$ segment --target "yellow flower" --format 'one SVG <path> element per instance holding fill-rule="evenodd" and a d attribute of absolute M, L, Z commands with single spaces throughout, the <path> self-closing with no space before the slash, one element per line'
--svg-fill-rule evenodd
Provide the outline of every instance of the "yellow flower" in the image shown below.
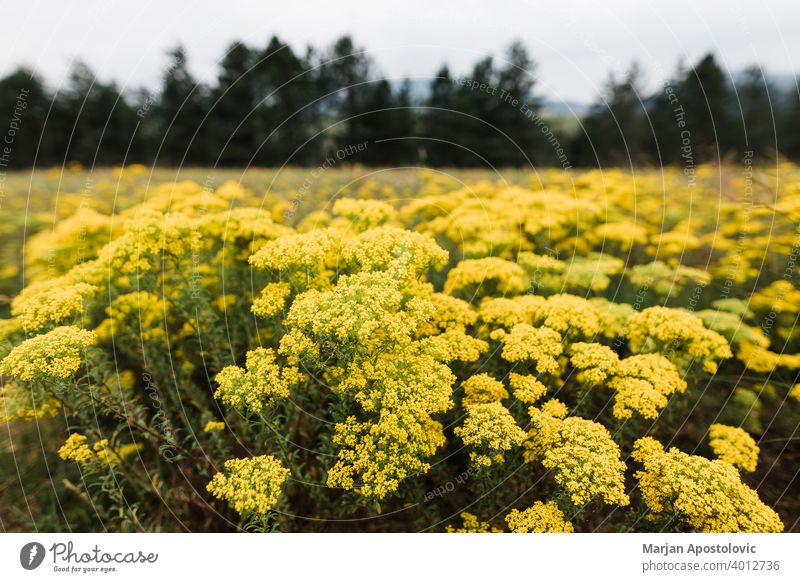
<path fill-rule="evenodd" d="M 207 433 L 221 431 L 225 430 L 225 422 L 219 421 L 208 421 L 204 427 L 202 432 Z"/>
<path fill-rule="evenodd" d="M 637 412 L 647 419 L 655 419 L 668 402 L 669 397 L 678 392 L 683 392 L 687 386 L 674 364 L 660 354 L 641 354 L 628 357 L 620 361 L 612 378 L 607 382 L 607 386 L 616 392 L 613 413 L 616 418 L 623 420 L 631 417 L 633 411 Z"/>
<path fill-rule="evenodd" d="M 494 332 L 492 338 L 499 338 L 503 341 L 502 358 L 512 363 L 522 362 L 532 364 L 539 373 L 557 374 L 560 368 L 557 358 L 563 351 L 562 339 L 559 333 L 547 327 L 536 328 L 527 324 L 519 324 L 514 326 L 509 334 L 501 335 Z"/>
<path fill-rule="evenodd" d="M 430 269 L 440 269 L 446 265 L 449 253 L 439 247 L 431 236 L 393 227 L 380 227 L 363 233 L 353 238 L 345 239 L 342 246 L 342 259 L 345 264 L 353 266 L 356 270 L 368 272 L 384 271 L 396 279 L 415 279 L 423 275 Z"/>
<path fill-rule="evenodd" d="M 661 352 L 683 369 L 688 369 L 695 359 L 702 363 L 704 370 L 711 373 L 716 371 L 717 361 L 731 357 L 732 353 L 727 341 L 717 333 L 705 328 L 701 319 L 687 312 L 663 307 L 651 307 L 631 317 L 629 324 L 629 337 L 631 350 L 635 353 Z"/>
<path fill-rule="evenodd" d="M 485 522 L 481 522 L 475 515 L 467 512 L 463 512 L 459 515 L 462 521 L 462 526 L 458 528 L 448 525 L 446 529 L 447 533 L 501 533 L 502 531 Z"/>
<path fill-rule="evenodd" d="M 720 424 L 712 424 L 709 429 L 709 443 L 716 456 L 722 460 L 749 472 L 755 471 L 758 460 L 759 448 L 753 438 L 741 428 L 728 426 Z"/>
<path fill-rule="evenodd" d="M 37 331 L 45 328 L 78 320 L 83 314 L 87 306 L 87 299 L 92 298 L 98 291 L 97 287 L 84 283 L 69 284 L 68 278 L 61 278 L 52 282 L 47 281 L 28 287 L 12 301 L 12 314 L 16 316 L 27 331 Z"/>
<path fill-rule="evenodd" d="M 619 356 L 608 347 L 598 343 L 583 343 L 579 342 L 571 345 L 569 349 L 570 353 L 570 361 L 573 366 L 582 372 L 581 379 L 590 384 L 599 384 L 616 373 L 619 363 Z"/>
<path fill-rule="evenodd" d="M 334 203 L 332 211 L 334 215 L 344 218 L 348 221 L 350 228 L 357 232 L 361 232 L 378 227 L 396 218 L 397 212 L 392 206 L 384 202 L 378 200 L 345 198 L 340 198 Z"/>
<path fill-rule="evenodd" d="M 68 378 L 77 371 L 81 364 L 81 353 L 96 342 L 96 338 L 92 332 L 75 327 L 63 326 L 54 329 L 48 333 L 31 338 L 16 346 L 0 363 L 0 373 L 6 374 L 22 381 L 41 382 L 54 379 L 62 380 Z"/>
<path fill-rule="evenodd" d="M 267 284 L 253 303 L 250 310 L 256 315 L 263 318 L 268 318 L 276 316 L 284 309 L 287 300 L 291 293 L 291 286 L 287 283 L 280 282 Z"/>
<path fill-rule="evenodd" d="M 600 320 L 596 311 L 592 304 L 584 298 L 571 295 L 553 295 L 537 307 L 533 315 L 533 326 L 543 326 L 556 331 L 568 338 L 584 338 L 591 339 L 600 332 Z"/>
<path fill-rule="evenodd" d="M 532 407 L 529 411 L 532 426 L 526 446 L 525 458 L 527 462 L 540 462 L 546 468 L 554 472 L 556 482 L 567 491 L 573 504 L 580 507 L 596 497 L 609 504 L 628 505 L 629 499 L 625 492 L 625 464 L 621 461 L 619 447 L 613 441 L 609 432 L 600 424 L 580 417 L 558 418 Z"/>
<path fill-rule="evenodd" d="M 273 457 L 268 455 L 249 458 L 227 460 L 224 465 L 225 471 L 215 474 L 207 486 L 207 490 L 216 498 L 226 500 L 233 509 L 242 515 L 258 514 L 263 515 L 268 513 L 277 503 L 283 485 L 289 474 L 289 470 L 281 465 L 279 461 Z"/>
<path fill-rule="evenodd" d="M 461 384 L 464 394 L 462 398 L 462 404 L 466 406 L 485 403 L 498 402 L 509 397 L 509 394 L 501 382 L 493 378 L 489 374 L 481 373 L 472 376 L 466 380 Z"/>
<path fill-rule="evenodd" d="M 657 514 L 666 513 L 669 517 L 673 515 L 697 530 L 709 533 L 763 533 L 783 531 L 783 525 L 777 513 L 760 501 L 756 492 L 741 482 L 740 475 L 733 465 L 723 460 L 711 461 L 702 457 L 690 455 L 673 448 L 666 453 L 659 442 L 649 436 L 636 441 L 632 457 L 644 467 L 636 474 L 642 496 L 650 510 Z"/>
<path fill-rule="evenodd" d="M 548 388 L 534 376 L 530 375 L 523 375 L 511 372 L 509 375 L 509 382 L 515 397 L 522 402 L 528 404 L 534 404 L 547 394 Z"/>
<path fill-rule="evenodd" d="M 502 453 L 521 445 L 525 440 L 527 434 L 517 425 L 509 411 L 499 402 L 473 404 L 466 406 L 466 417 L 463 426 L 455 428 L 454 433 L 460 437 L 470 451 L 470 459 L 476 466 L 489 466 L 496 460 L 502 461 Z"/>
<path fill-rule="evenodd" d="M 229 366 L 220 371 L 215 378 L 219 386 L 214 396 L 224 403 L 234 407 L 255 412 L 259 412 L 276 401 L 289 395 L 290 387 L 301 381 L 303 375 L 295 368 L 290 366 L 282 367 L 276 363 L 274 351 L 266 348 L 257 348 L 247 353 L 246 362 L 246 370 L 236 366 Z"/>
<path fill-rule="evenodd" d="M 514 509 L 505 518 L 511 532 L 516 533 L 570 533 L 574 531 L 572 524 L 566 520 L 563 513 L 553 501 L 544 503 L 537 501 L 534 505 L 522 511 Z"/>
<path fill-rule="evenodd" d="M 63 460 L 68 460 L 75 461 L 82 464 L 88 463 L 95 459 L 95 454 L 87 443 L 87 437 L 78 433 L 72 433 L 59 450 L 58 453 Z"/>
<path fill-rule="evenodd" d="M 489 345 L 484 341 L 467 335 L 463 329 L 451 329 L 440 334 L 424 338 L 419 343 L 421 351 L 442 362 L 473 362 L 479 359 L 482 354 L 488 351 Z"/>
<path fill-rule="evenodd" d="M 492 296 L 509 294 L 513 295 L 525 292 L 528 286 L 525 278 L 523 269 L 515 263 L 495 257 L 489 257 L 480 259 L 470 259 L 462 261 L 449 271 L 444 287 L 444 293 L 461 296 L 469 300 L 476 296 Z"/>

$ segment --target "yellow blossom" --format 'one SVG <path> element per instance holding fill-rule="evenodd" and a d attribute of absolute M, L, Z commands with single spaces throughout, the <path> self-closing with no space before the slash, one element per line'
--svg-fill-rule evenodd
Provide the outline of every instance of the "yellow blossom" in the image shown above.
<path fill-rule="evenodd" d="M 503 384 L 486 373 L 480 373 L 472 376 L 460 384 L 464 393 L 462 399 L 462 404 L 466 406 L 474 404 L 478 404 L 496 402 L 506 399 L 509 395 Z"/>
<path fill-rule="evenodd" d="M 544 503 L 537 501 L 530 507 L 522 511 L 514 509 L 505 518 L 511 532 L 516 533 L 570 533 L 574 531 L 572 524 L 566 520 L 563 513 L 553 501 Z"/>
<path fill-rule="evenodd" d="M 514 397 L 526 404 L 534 404 L 547 394 L 548 388 L 534 376 L 530 375 L 521 375 L 513 372 L 509 374 L 509 383 L 513 390 Z"/>
<path fill-rule="evenodd" d="M 262 515 L 266 514 L 276 505 L 284 483 L 289 474 L 289 470 L 281 465 L 279 461 L 270 455 L 264 455 L 250 458 L 227 460 L 224 465 L 224 472 L 216 473 L 207 486 L 207 490 L 216 498 L 226 500 L 233 509 L 243 515 L 257 514 Z"/>
<path fill-rule="evenodd" d="M 709 429 L 709 443 L 716 456 L 720 459 L 749 472 L 755 471 L 758 460 L 759 448 L 753 438 L 741 428 L 728 426 L 721 424 L 712 424 Z"/>
<path fill-rule="evenodd" d="M 556 374 L 559 370 L 559 364 L 556 358 L 563 352 L 562 338 L 558 332 L 546 327 L 536 328 L 527 324 L 519 324 L 514 326 L 509 334 L 503 336 L 493 335 L 502 339 L 503 343 L 502 356 L 506 361 L 513 363 L 521 362 L 532 364 L 539 373 Z"/>
<path fill-rule="evenodd" d="M 274 351 L 266 348 L 257 348 L 247 353 L 246 370 L 236 366 L 228 366 L 217 374 L 216 379 L 219 386 L 214 396 L 224 403 L 234 407 L 256 412 L 289 395 L 290 387 L 300 382 L 302 377 L 297 369 L 290 366 L 282 367 L 276 363 Z"/>
<path fill-rule="evenodd" d="M 650 510 L 656 514 L 667 512 L 669 516 L 673 515 L 696 530 L 709 533 L 729 533 L 742 532 L 755 533 L 783 531 L 783 525 L 777 513 L 762 503 L 755 491 L 742 483 L 738 472 L 731 463 L 721 460 L 711 461 L 702 457 L 686 454 L 673 447 L 666 453 L 659 442 L 649 436 L 636 441 L 632 457 L 644 467 L 636 474 L 642 496 Z"/>
<path fill-rule="evenodd" d="M 0 363 L 0 373 L 6 374 L 22 381 L 40 382 L 53 379 L 64 380 L 76 372 L 80 366 L 82 353 L 97 340 L 92 332 L 75 327 L 63 326 L 54 329 L 45 334 L 33 337 L 16 346 Z"/>
<path fill-rule="evenodd" d="M 499 402 L 482 403 L 466 405 L 466 418 L 462 426 L 454 429 L 455 434 L 460 437 L 470 451 L 470 460 L 478 466 L 489 466 L 496 460 L 502 460 L 502 453 L 519 446 L 525 441 L 526 433 L 517 425 L 509 411 Z"/>
<path fill-rule="evenodd" d="M 555 481 L 569 493 L 572 503 L 577 506 L 585 505 L 596 497 L 609 504 L 628 505 L 629 499 L 625 492 L 625 465 L 620 459 L 620 451 L 607 429 L 595 422 L 578 417 L 558 418 L 532 407 L 529 412 L 531 417 L 531 429 L 528 440 L 525 444 L 527 450 L 525 456 L 526 462 L 540 462 L 544 467 L 553 471 L 555 475 Z"/>

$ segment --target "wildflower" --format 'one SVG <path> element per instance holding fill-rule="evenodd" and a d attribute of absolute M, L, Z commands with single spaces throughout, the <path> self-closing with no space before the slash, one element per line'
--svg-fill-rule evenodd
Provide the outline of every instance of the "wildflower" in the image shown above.
<path fill-rule="evenodd" d="M 289 473 L 288 469 L 282 466 L 278 460 L 268 454 L 251 458 L 231 459 L 224 463 L 224 472 L 216 473 L 207 486 L 207 490 L 216 498 L 226 500 L 233 509 L 242 515 L 256 514 L 265 515 L 276 505 L 283 485 Z"/>
<path fill-rule="evenodd" d="M 489 257 L 480 259 L 470 259 L 462 261 L 449 271 L 444 287 L 444 293 L 461 296 L 470 299 L 476 295 L 485 296 L 490 296 L 510 294 L 512 295 L 524 292 L 527 288 L 523 269 L 515 263 L 494 257 Z"/>
<path fill-rule="evenodd" d="M 749 472 L 755 471 L 758 460 L 759 448 L 753 438 L 741 428 L 728 426 L 720 424 L 712 424 L 709 429 L 709 444 L 717 457 L 737 467 Z"/>
<path fill-rule="evenodd" d="M 359 422 L 353 417 L 348 417 L 345 422 L 336 424 L 332 442 L 339 447 L 336 464 L 328 471 L 327 486 L 359 490 L 362 495 L 379 499 L 397 490 L 402 480 L 408 477 L 426 472 L 430 466 L 426 459 L 445 443 L 441 424 L 429 418 L 416 418 L 413 413 L 401 408 L 396 410 L 382 410 L 378 418 L 371 422 Z"/>
<path fill-rule="evenodd" d="M 717 360 L 728 358 L 733 356 L 726 340 L 716 332 L 706 329 L 699 318 L 687 312 L 663 307 L 651 307 L 631 317 L 630 323 L 629 336 L 631 350 L 636 353 L 665 352 L 670 359 L 686 370 L 696 358 L 701 362 L 705 371 L 712 373 L 716 370 Z"/>
<path fill-rule="evenodd" d="M 734 533 L 739 532 L 758 533 L 783 532 L 783 525 L 777 513 L 762 503 L 754 491 L 742 483 L 739 474 L 732 464 L 722 460 L 711 461 L 702 457 L 689 455 L 673 447 L 666 453 L 659 442 L 649 436 L 635 442 L 633 458 L 644 467 L 636 473 L 642 496 L 649 509 L 656 514 L 668 512 L 695 529 L 708 533 Z"/>
<path fill-rule="evenodd" d="M 465 301 L 440 293 L 432 293 L 426 297 L 435 309 L 431 320 L 421 322 L 417 332 L 420 336 L 428 336 L 452 329 L 465 329 L 476 322 L 478 315 L 471 305 Z"/>
<path fill-rule="evenodd" d="M 522 511 L 514 509 L 504 518 L 512 533 L 570 533 L 574 531 L 572 524 L 566 520 L 563 513 L 553 501 L 544 503 L 537 501 L 530 507 Z"/>
<path fill-rule="evenodd" d="M 467 512 L 463 512 L 459 515 L 462 521 L 462 526 L 458 528 L 448 525 L 446 529 L 447 533 L 501 533 L 502 531 L 492 526 L 488 523 L 480 521 L 476 515 Z"/>
<path fill-rule="evenodd" d="M 291 286 L 287 283 L 280 282 L 267 284 L 262 290 L 260 294 L 254 301 L 250 310 L 256 315 L 263 318 L 268 318 L 276 316 L 284 309 L 287 300 L 291 293 Z"/>
<path fill-rule="evenodd" d="M 620 420 L 628 419 L 634 411 L 649 419 L 654 419 L 667 404 L 670 396 L 677 392 L 683 392 L 687 385 L 678 372 L 677 367 L 661 354 L 641 354 L 628 357 L 619 362 L 615 374 L 607 383 L 608 387 L 616 391 L 613 415 Z"/>
<path fill-rule="evenodd" d="M 430 269 L 440 269 L 446 265 L 449 253 L 439 247 L 430 235 L 417 233 L 394 227 L 380 227 L 343 241 L 342 258 L 345 264 L 354 266 L 356 270 L 368 272 L 383 271 L 398 279 L 415 279 L 423 275 Z"/>
<path fill-rule="evenodd" d="M 590 384 L 599 384 L 616 373 L 619 363 L 619 356 L 612 350 L 603 344 L 578 342 L 571 345 L 569 349 L 570 353 L 570 362 L 577 369 L 581 371 L 583 380 Z"/>
<path fill-rule="evenodd" d="M 75 327 L 63 326 L 27 340 L 14 348 L 0 363 L 0 373 L 6 374 L 22 381 L 41 382 L 49 380 L 63 380 L 68 378 L 78 370 L 81 364 L 81 353 L 96 342 L 96 338 L 92 332 Z"/>
<path fill-rule="evenodd" d="M 525 440 L 527 434 L 517 425 L 509 411 L 499 402 L 488 403 L 471 404 L 466 406 L 467 415 L 463 426 L 455 428 L 454 432 L 470 450 L 470 459 L 476 466 L 489 466 L 495 461 L 502 461 L 502 453 L 521 445 Z"/>
<path fill-rule="evenodd" d="M 214 396 L 224 403 L 234 407 L 256 412 L 289 395 L 290 387 L 300 382 L 302 377 L 297 369 L 290 366 L 282 367 L 277 364 L 274 351 L 266 348 L 258 348 L 248 352 L 246 358 L 246 370 L 236 366 L 229 366 L 220 371 L 215 378 L 219 386 Z"/>
<path fill-rule="evenodd" d="M 423 352 L 429 354 L 439 361 L 444 362 L 458 361 L 463 362 L 473 362 L 479 359 L 482 354 L 488 351 L 489 345 L 484 341 L 473 337 L 466 334 L 463 329 L 452 329 L 440 334 L 424 338 L 419 342 L 420 348 Z"/>
<path fill-rule="evenodd" d="M 518 374 L 513 372 L 509 374 L 509 383 L 513 390 L 514 397 L 526 404 L 534 404 L 547 394 L 548 388 L 534 376 Z"/>
<path fill-rule="evenodd" d="M 629 501 L 624 485 L 625 464 L 621 461 L 619 448 L 603 426 L 595 422 L 578 417 L 562 419 L 531 407 L 530 412 L 532 427 L 525 445 L 526 449 L 525 458 L 526 462 L 540 462 L 544 467 L 553 471 L 555 475 L 555 481 L 569 493 L 572 504 L 582 506 L 597 497 L 610 504 L 628 505 Z"/>
<path fill-rule="evenodd" d="M 86 436 L 78 433 L 72 433 L 59 450 L 58 454 L 61 459 L 74 461 L 83 464 L 88 463 L 95 459 L 95 454 L 88 445 Z"/>
<path fill-rule="evenodd" d="M 543 326 L 556 331 L 568 338 L 592 338 L 600 332 L 600 320 L 592 304 L 583 298 L 571 295 L 562 294 L 551 296 L 537 307 L 533 315 L 533 326 Z"/>
<path fill-rule="evenodd" d="M 528 294 L 512 298 L 501 297 L 497 298 L 487 297 L 481 302 L 479 310 L 480 319 L 493 328 L 501 328 L 509 330 L 519 323 L 532 324 L 534 315 L 540 306 L 545 302 L 545 298 Z"/>
<path fill-rule="evenodd" d="M 353 230 L 357 232 L 362 232 L 376 228 L 396 218 L 397 212 L 393 207 L 385 202 L 377 200 L 345 198 L 340 198 L 333 204 L 333 214 L 346 219 Z"/>
<path fill-rule="evenodd" d="M 518 324 L 513 327 L 510 334 L 503 336 L 496 335 L 492 337 L 501 337 L 503 342 L 502 357 L 507 361 L 513 363 L 520 362 L 531 363 L 539 373 L 556 374 L 560 368 L 557 358 L 563 352 L 562 339 L 559 333 L 547 327 L 536 328 L 527 324 Z"/>
<path fill-rule="evenodd" d="M 797 401 L 800 402 L 800 384 L 795 384 L 789 391 L 787 397 L 792 398 Z"/>
<path fill-rule="evenodd" d="M 67 284 L 66 277 L 53 282 L 47 281 L 27 288 L 17 297 L 12 301 L 12 314 L 16 316 L 27 331 L 35 331 L 80 319 L 87 307 L 87 300 L 95 296 L 98 291 L 97 287 L 84 283 Z"/>
<path fill-rule="evenodd" d="M 462 405 L 467 406 L 477 404 L 496 402 L 506 399 L 509 395 L 502 383 L 485 373 L 481 373 L 472 376 L 463 382 L 461 386 L 464 392 L 462 399 Z"/>
<path fill-rule="evenodd" d="M 389 350 L 399 345 L 407 345 L 420 322 L 432 317 L 434 306 L 422 298 L 407 298 L 398 287 L 398 282 L 387 273 L 377 272 L 342 276 L 335 287 L 327 291 L 308 290 L 294 300 L 285 321 L 292 330 L 302 334 L 321 349 L 323 353 L 344 357 L 357 353 L 366 354 Z M 282 346 L 281 351 L 288 354 L 288 347 Z"/>
<path fill-rule="evenodd" d="M 225 430 L 225 422 L 219 421 L 208 421 L 204 427 L 203 430 L 204 433 L 216 432 Z"/>

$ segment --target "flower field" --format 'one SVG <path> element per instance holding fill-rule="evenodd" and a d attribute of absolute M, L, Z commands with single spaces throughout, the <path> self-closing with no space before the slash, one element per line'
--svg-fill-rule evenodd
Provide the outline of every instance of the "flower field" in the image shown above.
<path fill-rule="evenodd" d="M 800 531 L 800 355 L 798 261 L 800 246 L 800 168 L 788 164 L 769 169 L 699 166 L 688 175 L 680 169 L 510 172 L 337 168 L 232 171 L 195 169 L 173 171 L 136 166 L 88 172 L 78 168 L 9 175 L 1 211 L 3 313 L 0 325 L 0 470 L 0 527 L 5 531 L 107 531 L 758 532 Z"/>

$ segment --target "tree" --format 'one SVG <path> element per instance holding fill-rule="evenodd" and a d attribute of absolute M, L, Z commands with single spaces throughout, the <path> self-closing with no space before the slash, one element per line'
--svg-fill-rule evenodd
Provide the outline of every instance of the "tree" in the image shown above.
<path fill-rule="evenodd" d="M 168 52 L 169 62 L 162 79 L 162 88 L 153 112 L 153 123 L 158 129 L 152 137 L 152 142 L 160 145 L 160 152 L 158 162 L 168 165 L 177 166 L 185 163 L 202 164 L 214 162 L 207 147 L 208 121 L 206 117 L 209 105 L 208 101 L 209 97 L 207 88 L 197 82 L 188 69 L 187 57 L 183 47 L 178 46 Z M 141 115 L 149 122 L 148 106 L 140 108 Z"/>
<path fill-rule="evenodd" d="M 221 61 L 217 85 L 212 92 L 212 104 L 209 112 L 208 133 L 216 164 L 223 166 L 242 166 L 250 162 L 260 143 L 256 111 L 257 101 L 256 77 L 251 68 L 254 62 L 252 51 L 244 43 L 236 42 L 231 44 Z"/>
<path fill-rule="evenodd" d="M 642 163 L 646 159 L 644 149 L 649 129 L 643 96 L 641 68 L 634 62 L 620 82 L 611 74 L 601 97 L 590 109 L 582 121 L 581 131 L 575 136 L 572 146 L 572 155 L 576 163 L 583 165 L 622 166 Z"/>

